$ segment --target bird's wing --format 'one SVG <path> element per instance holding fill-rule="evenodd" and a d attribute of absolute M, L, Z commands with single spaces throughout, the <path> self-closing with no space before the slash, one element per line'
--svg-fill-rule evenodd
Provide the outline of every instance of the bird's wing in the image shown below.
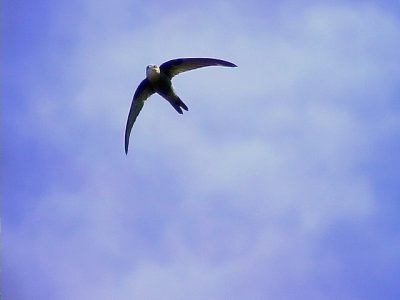
<path fill-rule="evenodd" d="M 125 152 L 127 155 L 128 150 L 130 134 L 134 123 L 144 104 L 144 101 L 154 93 L 154 91 L 147 79 L 144 79 L 140 84 L 136 90 L 132 101 L 127 121 L 125 133 Z"/>
<path fill-rule="evenodd" d="M 169 78 L 171 78 L 180 73 L 191 70 L 204 67 L 211 66 L 237 67 L 236 65 L 230 62 L 218 59 L 210 58 L 180 58 L 178 59 L 171 60 L 164 63 L 160 66 L 161 71 L 165 73 Z"/>

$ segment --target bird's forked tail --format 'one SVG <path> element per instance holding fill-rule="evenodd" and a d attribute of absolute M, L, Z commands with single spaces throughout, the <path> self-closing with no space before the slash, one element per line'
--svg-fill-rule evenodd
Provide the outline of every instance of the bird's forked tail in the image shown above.
<path fill-rule="evenodd" d="M 183 113 L 182 109 L 185 109 L 183 110 L 188 111 L 188 108 L 184 102 L 177 96 L 174 97 L 169 99 L 168 100 L 174 108 L 179 114 L 181 114 Z"/>

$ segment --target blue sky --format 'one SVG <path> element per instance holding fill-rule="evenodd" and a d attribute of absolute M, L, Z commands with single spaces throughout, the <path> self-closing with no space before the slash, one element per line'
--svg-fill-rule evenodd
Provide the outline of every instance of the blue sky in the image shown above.
<path fill-rule="evenodd" d="M 271 1 L 205 1 L 198 3 L 131 1 L 33 1 L 14 0 L 3 2 L 3 40 L 2 153 L 2 291 L 4 299 L 327 299 L 399 299 L 400 257 L 400 190 L 397 185 L 400 174 L 400 5 L 395 1 Z M 190 111 L 179 116 L 166 101 L 155 94 L 148 100 L 132 132 L 129 156 L 125 156 L 123 145 L 124 129 L 132 95 L 145 74 L 146 67 L 175 57 L 205 56 L 227 59 L 237 64 L 239 68 L 210 68 L 193 71 L 174 78 L 174 86 Z"/>

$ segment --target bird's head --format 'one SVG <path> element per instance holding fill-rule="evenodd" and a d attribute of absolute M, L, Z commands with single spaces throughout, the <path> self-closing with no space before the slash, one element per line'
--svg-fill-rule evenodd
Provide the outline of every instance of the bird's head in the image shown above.
<path fill-rule="evenodd" d="M 158 77 L 160 73 L 160 68 L 156 65 L 148 65 L 146 68 L 146 75 L 149 80 L 153 79 Z"/>

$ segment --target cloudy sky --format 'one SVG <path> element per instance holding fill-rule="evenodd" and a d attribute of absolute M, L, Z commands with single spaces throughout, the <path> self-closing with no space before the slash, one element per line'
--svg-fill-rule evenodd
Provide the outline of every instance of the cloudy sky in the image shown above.
<path fill-rule="evenodd" d="M 11 300 L 40 299 L 144 299 L 148 300 L 181 299 L 324 299 L 400 299 L 400 187 L 400 5 L 398 1 L 266 1 L 177 1 L 93 0 L 49 1 L 5 0 L 3 4 L 3 94 L 1 107 L 2 233 L 2 296 Z M 190 110 L 181 116 L 160 96 L 154 95 L 147 102 L 133 129 L 129 154 L 125 156 L 123 144 L 125 124 L 133 93 L 145 74 L 145 65 L 158 64 L 172 58 L 193 56 L 222 58 L 237 63 L 238 68 L 205 68 L 174 77 L 174 87 Z"/>

